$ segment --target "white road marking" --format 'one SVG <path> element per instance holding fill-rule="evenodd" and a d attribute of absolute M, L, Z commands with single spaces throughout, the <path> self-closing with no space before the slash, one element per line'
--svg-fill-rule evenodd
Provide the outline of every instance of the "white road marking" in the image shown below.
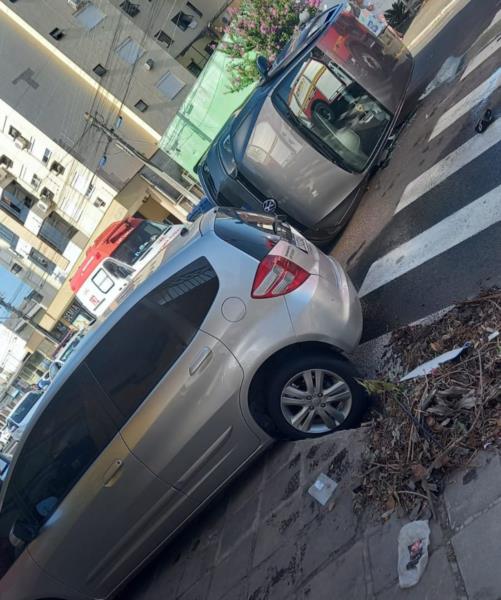
<path fill-rule="evenodd" d="M 415 49 L 419 41 L 423 38 L 432 30 L 436 27 L 438 33 L 438 25 L 448 17 L 453 12 L 456 7 L 460 8 L 467 3 L 468 0 L 451 0 L 421 31 L 413 40 L 407 42 L 407 46 L 411 51 Z"/>
<path fill-rule="evenodd" d="M 501 35 L 500 35 L 489 43 L 486 47 L 481 50 L 470 62 L 461 77 L 461 81 L 463 80 L 479 66 L 489 58 L 501 48 Z"/>
<path fill-rule="evenodd" d="M 359 292 L 360 298 L 383 286 L 486 229 L 490 226 L 501 221 L 501 186 L 498 187 L 452 214 L 425 231 L 394 249 L 373 263 L 370 268 Z"/>
<path fill-rule="evenodd" d="M 488 31 L 491 28 L 500 21 L 501 21 L 501 10 L 499 10 L 494 17 L 492 21 L 487 28 Z"/>
<path fill-rule="evenodd" d="M 410 183 L 405 189 L 395 212 L 396 213 L 408 206 L 462 168 L 489 149 L 501 140 L 501 119 L 494 122 L 486 131 L 484 134 L 477 134 L 472 138 L 430 168 Z"/>
<path fill-rule="evenodd" d="M 437 122 L 433 130 L 429 139 L 430 141 L 447 129 L 456 121 L 478 104 L 483 101 L 487 101 L 490 95 L 501 86 L 501 68 L 498 68 L 491 76 L 469 94 L 453 106 L 442 115 Z"/>

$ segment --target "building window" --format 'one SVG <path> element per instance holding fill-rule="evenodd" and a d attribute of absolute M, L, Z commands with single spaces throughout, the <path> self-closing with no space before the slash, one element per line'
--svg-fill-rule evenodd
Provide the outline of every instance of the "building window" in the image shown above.
<path fill-rule="evenodd" d="M 15 248 L 19 240 L 18 236 L 8 228 L 0 223 L 0 238 L 7 242 L 11 248 Z"/>
<path fill-rule="evenodd" d="M 40 293 L 34 290 L 33 290 L 26 296 L 26 300 L 31 300 L 36 303 L 41 303 L 43 299 L 43 295 Z"/>
<path fill-rule="evenodd" d="M 43 155 L 42 159 L 42 163 L 44 164 L 48 164 L 49 161 L 52 153 L 51 152 L 48 148 L 46 148 Z"/>
<path fill-rule="evenodd" d="M 21 133 L 15 128 L 12 126 L 10 126 L 7 134 L 15 140 L 16 138 L 21 137 Z"/>
<path fill-rule="evenodd" d="M 172 21 L 177 27 L 183 31 L 185 31 L 188 29 L 195 29 L 198 24 L 194 16 L 183 12 L 184 11 L 179 11 L 172 19 Z"/>
<path fill-rule="evenodd" d="M 140 57 L 145 53 L 145 49 L 141 45 L 136 42 L 130 37 L 128 37 L 117 47 L 116 52 L 122 60 L 131 65 L 135 64 Z"/>
<path fill-rule="evenodd" d="M 9 157 L 5 155 L 1 155 L 0 158 L 0 165 L 4 166 L 7 169 L 11 169 L 13 166 L 13 161 Z"/>
<path fill-rule="evenodd" d="M 136 15 L 139 14 L 140 10 L 139 6 L 133 3 L 128 0 L 124 0 L 120 5 L 120 8 L 127 14 L 132 17 L 138 16 Z"/>
<path fill-rule="evenodd" d="M 78 172 L 74 175 L 72 183 L 72 187 L 82 195 L 86 195 L 88 189 L 90 184 L 89 177 L 88 175 L 79 173 Z"/>
<path fill-rule="evenodd" d="M 94 191 L 94 185 L 91 183 L 90 182 L 84 195 L 87 198 L 91 196 L 93 191 Z"/>
<path fill-rule="evenodd" d="M 41 179 L 38 175 L 34 174 L 32 177 L 30 184 L 33 189 L 38 190 L 39 187 L 41 183 Z"/>
<path fill-rule="evenodd" d="M 165 44 L 168 49 L 173 43 L 173 39 L 162 30 L 161 30 L 156 33 L 154 37 L 156 38 L 159 43 Z"/>
<path fill-rule="evenodd" d="M 29 260 L 38 266 L 47 273 L 52 274 L 56 267 L 55 263 L 49 260 L 41 253 L 34 248 L 32 248 L 28 256 Z"/>
<path fill-rule="evenodd" d="M 58 28 L 54 28 L 50 33 L 49 35 L 55 39 L 57 41 L 61 40 L 64 36 L 65 35 L 63 31 L 62 31 Z"/>
<path fill-rule="evenodd" d="M 200 17 L 204 16 L 203 15 L 203 14 L 195 5 L 188 1 L 187 3 L 187 7 Z"/>
<path fill-rule="evenodd" d="M 205 53 L 209 55 L 210 57 L 214 52 L 217 44 L 213 41 L 206 45 L 204 49 Z"/>
<path fill-rule="evenodd" d="M 53 161 L 49 170 L 56 173 L 56 175 L 60 175 L 64 173 L 66 171 L 65 170 L 64 166 L 60 163 L 56 161 Z"/>
<path fill-rule="evenodd" d="M 192 73 L 195 77 L 199 76 L 202 70 L 202 66 L 201 68 L 194 60 L 191 60 L 187 68 L 190 73 Z"/>
<path fill-rule="evenodd" d="M 98 9 L 92 2 L 88 2 L 74 17 L 82 27 L 89 31 L 95 27 L 105 18 L 105 14 Z"/>
<path fill-rule="evenodd" d="M 171 100 L 185 87 L 185 82 L 184 82 L 168 71 L 157 83 L 157 87 L 161 92 L 166 97 Z"/>
<path fill-rule="evenodd" d="M 135 108 L 140 111 L 144 113 L 148 108 L 148 104 L 147 104 L 142 100 L 140 99 L 137 103 L 136 101 Z"/>
<path fill-rule="evenodd" d="M 17 274 L 21 272 L 23 268 L 21 265 L 15 262 L 14 262 L 11 267 L 10 270 L 13 274 Z"/>
<path fill-rule="evenodd" d="M 100 64 L 98 64 L 93 68 L 93 72 L 100 77 L 104 76 L 107 73 L 107 69 Z"/>

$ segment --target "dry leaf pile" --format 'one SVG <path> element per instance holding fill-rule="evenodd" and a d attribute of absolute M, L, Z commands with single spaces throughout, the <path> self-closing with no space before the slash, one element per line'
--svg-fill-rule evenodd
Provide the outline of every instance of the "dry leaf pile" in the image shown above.
<path fill-rule="evenodd" d="M 471 346 L 458 359 L 440 366 L 430 374 L 401 384 L 382 380 L 364 382 L 369 391 L 382 399 L 382 410 L 375 414 L 370 425 L 370 444 L 365 456 L 361 484 L 355 491 L 355 510 L 371 504 L 386 518 L 395 508 L 400 507 L 413 518 L 426 517 L 434 513 L 434 497 L 440 493 L 444 474 L 451 468 L 467 466 L 478 450 L 501 445 L 501 335 L 497 336 L 495 332 L 501 329 L 501 291 L 489 290 L 475 299 L 458 305 L 439 320 L 430 325 L 406 327 L 394 332 L 385 360 L 384 372 L 395 371 L 396 363 L 404 374 L 436 356 L 471 341 Z"/>

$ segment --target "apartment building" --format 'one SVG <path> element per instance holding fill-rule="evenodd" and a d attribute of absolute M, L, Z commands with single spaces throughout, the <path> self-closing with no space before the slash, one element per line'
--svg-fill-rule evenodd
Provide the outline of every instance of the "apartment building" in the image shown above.
<path fill-rule="evenodd" d="M 173 56 L 194 75 L 198 75 L 213 52 L 213 44 L 220 36 L 221 30 L 228 22 L 229 16 L 226 11 L 229 4 L 235 4 L 235 0 L 137 0 L 133 2 L 120 0 L 111 0 L 115 6 L 127 11 L 134 23 L 144 31 L 149 29 L 154 30 L 154 37 Z M 149 12 L 144 9 L 152 5 L 156 8 L 157 16 L 155 27 L 151 28 Z"/>
<path fill-rule="evenodd" d="M 195 182 L 174 163 L 158 152 L 157 143 L 196 79 L 171 53 L 171 49 L 157 32 L 167 29 L 173 42 L 189 45 L 217 9 L 217 4 L 184 31 L 168 17 L 171 13 L 162 0 L 136 2 L 53 0 L 37 3 L 35 11 L 33 2 L 0 0 L 0 202 L 0 264 L 21 278 L 34 291 L 29 308 L 49 337 L 21 323 L 28 357 L 37 364 L 54 348 L 50 341 L 63 339 L 73 327 L 86 321 L 87 316 L 75 300 L 68 282 L 84 251 L 107 225 L 130 214 L 176 222 L 184 219 L 194 197 L 200 194 Z M 143 160 L 127 151 L 126 145 L 133 146 L 144 158 L 159 166 L 186 189 L 188 197 L 146 167 Z M 173 15 L 190 7 L 180 2 L 172 4 Z M 179 40 L 172 28 L 181 30 Z M 111 134 L 119 134 L 123 144 Z"/>

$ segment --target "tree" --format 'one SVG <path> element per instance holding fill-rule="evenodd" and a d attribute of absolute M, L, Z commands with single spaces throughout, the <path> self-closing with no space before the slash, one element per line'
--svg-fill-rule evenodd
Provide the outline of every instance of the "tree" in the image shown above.
<path fill-rule="evenodd" d="M 297 29 L 303 16 L 313 16 L 318 10 L 321 0 L 242 0 L 239 10 L 230 10 L 232 18 L 225 30 L 225 39 L 219 44 L 218 49 L 234 59 L 229 68 L 231 80 L 231 91 L 238 91 L 259 80 L 259 73 L 257 69 L 255 60 L 258 55 L 264 55 L 271 63 L 276 59 L 277 55 L 291 38 Z"/>
<path fill-rule="evenodd" d="M 402 0 L 398 0 L 392 4 L 392 7 L 385 12 L 384 15 L 389 25 L 398 30 L 400 30 L 401 26 L 404 25 L 410 16 L 410 12 L 406 4 Z"/>

